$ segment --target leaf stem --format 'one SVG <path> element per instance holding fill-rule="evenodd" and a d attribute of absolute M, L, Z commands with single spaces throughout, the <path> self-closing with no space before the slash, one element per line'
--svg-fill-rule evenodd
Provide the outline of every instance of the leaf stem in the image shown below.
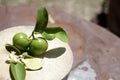
<path fill-rule="evenodd" d="M 32 37 L 34 39 L 35 38 L 34 34 L 34 30 L 31 35 L 30 34 L 29 39 Z"/>

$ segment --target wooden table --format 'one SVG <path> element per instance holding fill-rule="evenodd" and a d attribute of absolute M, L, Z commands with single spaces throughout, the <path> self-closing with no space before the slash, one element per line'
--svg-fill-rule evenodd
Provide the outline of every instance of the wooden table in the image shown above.
<path fill-rule="evenodd" d="M 107 30 L 104 29 L 97 25 L 80 18 L 77 18 L 77 16 L 71 15 L 68 14 L 62 11 L 57 8 L 47 8 L 49 13 L 53 18 L 55 20 L 55 24 L 48 24 L 51 26 L 60 26 L 64 28 L 67 32 L 69 36 L 70 40 L 69 44 L 70 44 L 72 51 L 73 49 L 74 60 L 73 69 L 86 60 L 89 60 L 89 62 L 92 66 L 92 68 L 96 71 L 97 75 L 96 79 L 99 80 L 108 80 L 110 79 L 115 80 L 119 80 L 120 78 L 120 39 L 116 36 Z M 37 6 L 19 6 L 17 7 L 0 7 L 0 30 L 2 30 L 13 26 L 22 25 L 35 25 L 36 19 L 36 12 L 38 8 Z"/>

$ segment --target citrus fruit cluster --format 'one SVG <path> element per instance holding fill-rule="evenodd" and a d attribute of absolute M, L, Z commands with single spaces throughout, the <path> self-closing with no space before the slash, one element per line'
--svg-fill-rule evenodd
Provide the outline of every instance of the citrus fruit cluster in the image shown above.
<path fill-rule="evenodd" d="M 42 37 L 39 37 L 31 39 L 24 33 L 22 32 L 18 32 L 20 33 L 16 33 L 13 37 L 13 45 L 17 48 L 22 52 L 26 52 L 27 51 L 29 55 L 36 57 L 41 55 L 41 54 L 45 53 L 48 47 L 48 43 L 47 40 Z"/>

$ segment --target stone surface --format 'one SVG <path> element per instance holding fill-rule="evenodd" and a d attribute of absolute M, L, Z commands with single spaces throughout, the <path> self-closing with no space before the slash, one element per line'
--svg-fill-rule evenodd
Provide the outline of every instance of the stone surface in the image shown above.
<path fill-rule="evenodd" d="M 96 77 L 97 75 L 94 69 L 93 69 L 89 63 L 89 61 L 84 61 L 84 62 L 77 67 L 77 68 L 70 72 L 70 74 L 67 80 L 96 80 Z"/>

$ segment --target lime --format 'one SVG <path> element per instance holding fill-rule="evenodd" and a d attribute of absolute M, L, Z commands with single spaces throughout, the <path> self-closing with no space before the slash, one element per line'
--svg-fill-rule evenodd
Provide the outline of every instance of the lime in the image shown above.
<path fill-rule="evenodd" d="M 19 49 L 20 51 L 24 51 L 28 48 L 29 44 L 29 40 L 26 34 L 22 32 L 18 32 L 20 33 L 16 33 L 13 37 L 13 45 Z"/>
<path fill-rule="evenodd" d="M 23 61 L 27 69 L 33 70 L 37 70 L 41 68 L 42 68 L 42 67 L 44 63 L 43 59 L 39 58 L 26 58 L 28 59 L 24 59 L 24 61 Z"/>
<path fill-rule="evenodd" d="M 46 52 L 47 48 L 48 48 L 48 44 L 46 40 L 44 38 L 40 37 L 38 38 L 36 38 L 31 41 L 29 49 L 29 55 L 37 57 Z"/>

